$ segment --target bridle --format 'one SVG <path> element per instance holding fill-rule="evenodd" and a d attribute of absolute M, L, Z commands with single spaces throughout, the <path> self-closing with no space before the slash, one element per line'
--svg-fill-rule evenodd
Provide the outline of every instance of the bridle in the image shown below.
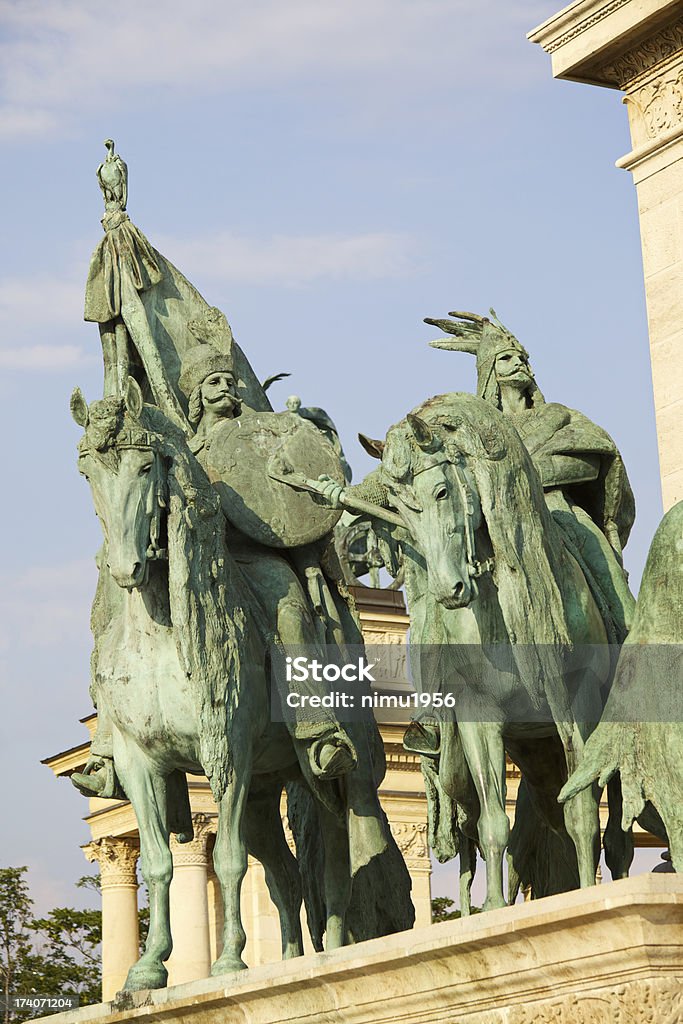
<path fill-rule="evenodd" d="M 495 566 L 495 559 L 491 557 L 482 561 L 476 558 L 476 543 L 474 522 L 475 510 L 475 493 L 469 483 L 464 467 L 464 463 L 461 457 L 451 458 L 446 452 L 442 451 L 428 456 L 420 467 L 413 472 L 413 477 L 444 463 L 450 464 L 453 468 L 464 512 L 464 525 L 466 556 L 468 574 L 471 579 L 475 580 L 488 573 L 492 572 Z"/>
<path fill-rule="evenodd" d="M 146 558 L 150 561 L 160 561 L 168 559 L 168 551 L 161 544 L 163 517 L 168 504 L 165 478 L 160 471 L 162 458 L 157 445 L 164 440 L 160 434 L 142 429 L 135 428 L 120 430 L 112 444 L 108 444 L 106 450 L 88 445 L 85 436 L 79 445 L 79 456 L 90 455 L 102 461 L 103 450 L 118 452 L 131 449 L 152 452 L 154 460 L 152 472 L 153 476 L 152 486 L 150 487 L 145 511 L 150 517 L 149 544 L 146 551 Z"/>

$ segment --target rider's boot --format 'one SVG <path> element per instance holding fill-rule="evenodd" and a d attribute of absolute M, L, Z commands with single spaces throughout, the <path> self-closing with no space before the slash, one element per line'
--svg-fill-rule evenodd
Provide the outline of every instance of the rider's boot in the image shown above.
<path fill-rule="evenodd" d="M 357 765 L 357 755 L 352 743 L 343 730 L 337 729 L 310 742 L 308 750 L 309 763 L 313 774 L 322 780 L 334 779 L 346 774 L 355 769 Z"/>
<path fill-rule="evenodd" d="M 102 798 L 111 798 L 119 795 L 120 788 L 114 768 L 113 759 L 109 757 L 101 757 L 91 766 L 87 764 L 84 772 L 73 772 L 71 776 L 71 782 L 80 793 L 89 798 L 97 797 Z"/>
<path fill-rule="evenodd" d="M 440 750 L 440 732 L 439 725 L 434 722 L 420 721 L 414 720 L 409 725 L 404 736 L 403 745 L 407 751 L 424 756 L 438 757 Z"/>

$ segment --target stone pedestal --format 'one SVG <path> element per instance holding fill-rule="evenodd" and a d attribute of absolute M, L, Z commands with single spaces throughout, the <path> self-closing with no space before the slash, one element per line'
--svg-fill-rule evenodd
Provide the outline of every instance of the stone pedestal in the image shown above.
<path fill-rule="evenodd" d="M 683 250 L 683 9 L 680 0 L 578 0 L 528 35 L 551 55 L 554 76 L 622 90 L 628 111 L 633 150 L 617 161 L 617 166 L 631 171 L 637 188 L 663 498 L 665 510 L 683 498 Z"/>
<path fill-rule="evenodd" d="M 129 969 L 139 958 L 139 928 L 137 894 L 138 886 L 136 865 L 139 854 L 139 845 L 137 839 L 118 837 L 105 837 L 83 846 L 84 854 L 89 861 L 98 863 L 100 872 L 102 909 L 102 994 L 104 1000 L 112 999 L 123 986 Z"/>
<path fill-rule="evenodd" d="M 251 1024 L 368 1024 L 506 1024 L 672 1024 L 683 1019 L 683 879 L 676 875 L 646 875 L 378 939 L 338 950 L 155 992 L 139 993 L 124 1003 L 87 1007 L 50 1018 L 51 1024 L 88 1024 L 92 1022 L 151 1024 L 161 1020 L 171 1024 L 223 1024 L 226 1020 Z"/>

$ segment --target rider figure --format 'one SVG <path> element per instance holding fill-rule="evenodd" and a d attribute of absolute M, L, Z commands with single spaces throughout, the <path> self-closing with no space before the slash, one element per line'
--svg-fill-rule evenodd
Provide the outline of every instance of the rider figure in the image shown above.
<path fill-rule="evenodd" d="M 283 648 L 300 648 L 316 643 L 316 633 L 306 593 L 291 563 L 273 549 L 265 547 L 235 531 L 233 553 L 260 601 L 269 600 L 274 606 L 266 610 Z M 238 384 L 230 355 L 222 353 L 209 344 L 200 343 L 183 359 L 179 385 L 188 400 L 188 419 L 196 431 L 188 445 L 204 467 L 215 429 L 226 420 L 238 417 L 241 412 L 241 402 L 237 392 Z M 329 709 L 306 709 L 304 720 L 292 724 L 293 737 L 307 744 L 309 763 L 313 774 L 322 779 L 335 778 L 353 769 L 356 764 L 356 752 L 350 739 Z"/>
<path fill-rule="evenodd" d="M 285 649 L 295 647 L 299 652 L 316 643 L 317 638 L 307 597 L 295 570 L 286 558 L 235 531 L 233 539 L 234 555 L 265 612 L 274 634 Z M 238 384 L 230 356 L 222 353 L 209 344 L 198 344 L 183 361 L 179 384 L 189 403 L 188 419 L 196 431 L 188 445 L 203 465 L 215 428 L 225 420 L 240 416 L 241 404 L 237 391 Z M 312 774 L 322 780 L 336 778 L 356 768 L 357 756 L 353 743 L 329 709 L 307 707 L 301 720 L 288 724 L 295 740 L 304 745 Z M 84 795 L 106 797 L 121 795 L 112 763 L 111 727 L 101 709 L 89 760 L 83 773 L 74 773 L 71 780 Z"/>
<path fill-rule="evenodd" d="M 477 396 L 493 404 L 512 420 L 530 455 L 542 482 L 547 504 L 567 543 L 583 570 L 599 605 L 607 614 L 607 627 L 611 642 L 622 643 L 630 629 L 635 605 L 622 564 L 622 550 L 626 543 L 635 517 L 634 499 L 622 459 L 611 437 L 581 413 L 557 403 L 546 403 L 530 367 L 528 352 L 491 311 L 491 319 L 472 314 L 451 314 L 459 320 L 425 320 L 456 337 L 432 342 L 433 347 L 467 352 L 477 357 Z"/>

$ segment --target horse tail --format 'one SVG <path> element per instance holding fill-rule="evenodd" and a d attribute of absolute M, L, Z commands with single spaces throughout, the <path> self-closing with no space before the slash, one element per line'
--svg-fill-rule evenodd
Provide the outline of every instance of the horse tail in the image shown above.
<path fill-rule="evenodd" d="M 301 875 L 303 896 L 309 932 L 314 949 L 318 952 L 323 951 L 323 936 L 326 925 L 326 912 L 323 882 L 324 878 L 325 858 L 317 802 L 306 782 L 302 780 L 294 780 L 286 783 L 287 803 L 287 816 L 294 840 Z"/>
<path fill-rule="evenodd" d="M 514 825 L 511 831 L 508 854 L 509 876 L 509 896 L 512 902 L 520 888 L 530 888 L 533 898 L 539 898 L 579 888 L 579 875 L 575 847 L 563 824 L 553 829 L 540 813 L 530 795 L 526 781 L 522 777 L 518 793 Z"/>
<path fill-rule="evenodd" d="M 386 838 L 386 846 L 382 852 L 376 854 L 354 874 L 351 897 L 347 913 L 347 929 L 354 943 L 411 929 L 415 919 L 415 912 L 411 897 L 412 881 L 403 857 L 393 836 L 385 812 L 381 810 L 381 818 Z"/>

